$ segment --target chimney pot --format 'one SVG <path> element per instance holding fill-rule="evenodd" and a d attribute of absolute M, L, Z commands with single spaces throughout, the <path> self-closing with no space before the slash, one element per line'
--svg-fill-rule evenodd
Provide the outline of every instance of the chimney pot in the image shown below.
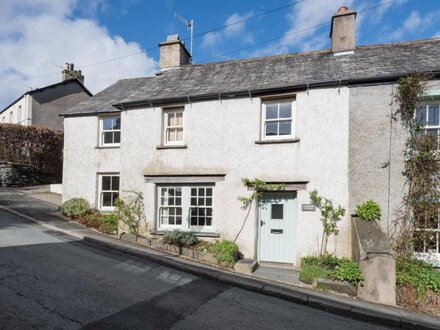
<path fill-rule="evenodd" d="M 183 65 L 190 64 L 191 60 L 191 55 L 186 48 L 184 44 L 180 39 L 178 34 L 168 35 L 166 41 L 159 43 L 160 51 L 160 69 L 165 70 L 169 69 Z"/>
<path fill-rule="evenodd" d="M 344 12 L 348 10 L 348 7 L 346 6 L 342 6 L 338 9 L 337 13 L 339 14 Z"/>
<path fill-rule="evenodd" d="M 81 70 L 74 70 L 74 64 L 72 63 L 65 63 L 64 68 L 62 72 L 62 81 L 64 81 L 76 78 L 77 79 L 82 83 L 84 83 L 84 74 L 83 76 Z"/>

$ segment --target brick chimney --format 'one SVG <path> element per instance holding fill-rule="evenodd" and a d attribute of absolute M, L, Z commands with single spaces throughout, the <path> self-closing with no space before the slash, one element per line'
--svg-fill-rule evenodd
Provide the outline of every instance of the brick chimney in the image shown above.
<path fill-rule="evenodd" d="M 180 40 L 178 35 L 177 34 L 173 35 L 169 35 L 166 41 L 159 43 L 160 51 L 160 69 L 165 70 L 181 66 L 181 65 L 190 64 L 191 60 L 191 55 L 185 47 L 184 43 Z"/>
<path fill-rule="evenodd" d="M 355 39 L 356 17 L 356 12 L 350 10 L 345 6 L 341 6 L 332 18 L 331 29 L 330 33 L 331 43 L 331 49 L 334 55 L 341 55 L 353 53 L 355 49 Z"/>
<path fill-rule="evenodd" d="M 74 70 L 74 64 L 72 63 L 65 63 L 64 70 L 63 68 L 62 75 L 62 80 L 65 81 L 67 80 L 76 78 L 77 79 L 82 83 L 84 84 L 84 74 L 83 76 L 81 70 Z"/>

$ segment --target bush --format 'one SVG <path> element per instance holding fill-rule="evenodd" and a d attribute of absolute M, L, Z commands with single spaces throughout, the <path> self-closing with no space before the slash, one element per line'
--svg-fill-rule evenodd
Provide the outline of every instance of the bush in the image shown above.
<path fill-rule="evenodd" d="M 238 260 L 239 250 L 238 245 L 230 241 L 224 240 L 220 242 L 217 242 L 209 246 L 208 247 L 208 251 L 214 255 L 218 262 L 223 262 L 233 264 Z"/>
<path fill-rule="evenodd" d="M 81 198 L 73 198 L 63 203 L 60 209 L 60 210 L 63 215 L 73 219 L 78 218 L 84 216 L 89 213 L 90 213 L 91 209 L 89 204 L 85 199 Z"/>
<path fill-rule="evenodd" d="M 177 230 L 169 231 L 165 232 L 164 236 L 162 238 L 162 242 L 169 244 L 180 246 L 189 246 L 197 244 L 199 240 L 195 235 L 193 232 L 186 232 L 182 231 L 175 229 Z"/>
<path fill-rule="evenodd" d="M 304 282 L 305 283 L 312 284 L 315 278 L 326 278 L 328 274 L 327 270 L 317 265 L 309 264 L 310 265 L 305 265 L 301 270 L 299 276 L 300 281 Z"/>
<path fill-rule="evenodd" d="M 38 172 L 56 176 L 61 178 L 62 174 L 63 148 L 63 131 L 60 130 L 34 126 L 24 126 L 16 124 L 0 124 L 0 160 L 16 163 L 26 164 Z"/>
<path fill-rule="evenodd" d="M 115 214 L 102 214 L 99 220 L 101 223 L 101 231 L 108 234 L 113 234 L 117 233 L 118 229 L 118 225 L 119 219 L 117 215 Z"/>
<path fill-rule="evenodd" d="M 351 261 L 344 259 L 342 259 L 337 267 L 333 271 L 329 273 L 329 278 L 334 280 L 343 281 L 347 281 L 355 285 L 363 281 L 363 277 L 361 272 L 357 264 Z"/>
<path fill-rule="evenodd" d="M 380 219 L 381 215 L 381 209 L 379 205 L 379 204 L 372 200 L 369 200 L 364 203 L 356 205 L 355 215 L 364 220 L 371 221 L 375 220 Z"/>
<path fill-rule="evenodd" d="M 355 285 L 363 281 L 363 276 L 357 264 L 345 258 L 339 258 L 328 254 L 318 257 L 312 256 L 308 256 L 301 259 L 302 268 L 300 274 L 300 280 L 306 283 L 312 284 L 314 278 L 323 277 L 341 281 L 347 281 Z"/>
<path fill-rule="evenodd" d="M 131 194 L 125 201 L 118 197 L 115 202 L 115 205 L 117 210 L 118 218 L 127 226 L 130 233 L 137 236 L 140 234 L 140 226 L 144 219 L 144 211 L 143 196 L 142 192 L 131 192 Z"/>
<path fill-rule="evenodd" d="M 417 259 L 403 258 L 398 258 L 396 261 L 396 284 L 400 287 L 406 284 L 408 284 L 412 286 L 421 297 L 427 292 L 428 288 L 438 295 L 440 295 L 440 272 L 434 269 L 431 265 Z"/>

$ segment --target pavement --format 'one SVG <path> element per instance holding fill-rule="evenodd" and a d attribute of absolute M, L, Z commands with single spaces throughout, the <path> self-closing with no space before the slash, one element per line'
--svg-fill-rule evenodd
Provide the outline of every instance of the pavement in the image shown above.
<path fill-rule="evenodd" d="M 51 287 L 31 289 L 32 285 L 39 286 L 41 281 L 33 275 L 64 272 L 49 282 L 61 291 L 54 301 L 65 302 L 69 307 L 56 304 L 47 308 L 55 308 L 60 315 L 64 315 L 64 309 L 79 312 L 73 316 L 66 317 L 79 322 L 68 323 L 73 327 L 114 328 L 113 325 L 124 328 L 121 320 L 126 320 L 130 328 L 138 328 L 140 320 L 146 318 L 154 328 L 202 328 L 236 328 L 246 326 L 254 328 L 363 328 L 380 328 L 384 326 L 411 329 L 440 329 L 440 319 L 395 308 L 322 293 L 231 272 L 201 264 L 192 261 L 97 234 L 75 223 L 66 221 L 58 214 L 56 205 L 39 200 L 22 191 L 0 188 L 0 290 L 10 279 L 21 291 L 15 294 L 20 297 L 36 293 L 41 299 L 46 299 L 45 294 L 52 294 Z M 1 321 L 15 321 L 14 317 L 23 316 L 25 320 L 33 320 L 33 309 L 26 308 L 28 317 L 15 311 L 20 309 L 20 304 L 3 303 L 7 292 L 0 295 L 0 324 L 9 324 Z M 64 294 L 63 278 L 67 281 L 77 281 L 76 287 L 80 293 L 86 296 L 89 291 L 88 285 L 104 286 L 108 291 L 102 312 L 96 305 L 101 305 L 99 294 L 76 298 L 76 292 Z M 152 275 L 152 269 L 164 269 L 170 278 L 183 279 L 182 285 L 164 288 L 177 293 L 170 296 L 156 292 L 152 287 L 159 289 L 162 283 L 155 283 L 159 274 Z M 132 270 L 146 277 L 135 281 L 140 287 L 114 278 Z M 46 237 L 34 241 L 35 231 L 41 231 Z M 99 267 L 107 259 L 116 259 L 115 264 Z M 32 266 L 28 272 L 21 272 L 30 262 Z M 20 287 L 20 278 L 26 279 L 24 287 Z M 55 238 L 64 242 L 58 243 L 51 242 Z M 91 292 L 99 290 L 103 288 L 90 288 Z M 87 282 L 87 276 L 91 277 L 93 283 Z M 16 250 L 22 254 L 18 258 L 15 254 Z M 151 287 L 143 288 L 149 281 Z M 84 250 L 92 255 L 83 255 Z M 371 322 L 381 324 L 376 327 Z M 72 310 L 73 301 L 77 303 Z M 194 301 L 195 307 L 189 307 Z M 21 328 L 14 325 L 9 328 Z"/>

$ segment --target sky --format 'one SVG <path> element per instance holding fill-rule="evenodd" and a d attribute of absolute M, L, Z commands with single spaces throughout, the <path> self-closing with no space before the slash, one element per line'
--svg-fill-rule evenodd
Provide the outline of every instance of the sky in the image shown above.
<path fill-rule="evenodd" d="M 165 40 L 167 35 L 178 33 L 189 49 L 189 32 L 184 24 L 174 16 L 177 12 L 181 17 L 194 20 L 194 30 L 193 63 L 202 63 L 323 49 L 329 48 L 329 34 L 331 17 L 342 4 L 357 12 L 356 45 L 363 45 L 394 42 L 440 37 L 440 0 L 235 0 L 78 0 L 0 0 L 0 110 L 30 89 L 39 88 L 61 81 L 61 73 L 64 62 L 75 63 L 75 69 L 81 69 L 85 77 L 85 85 L 93 93 L 97 93 L 120 79 L 152 75 L 158 71 L 158 43 Z"/>

